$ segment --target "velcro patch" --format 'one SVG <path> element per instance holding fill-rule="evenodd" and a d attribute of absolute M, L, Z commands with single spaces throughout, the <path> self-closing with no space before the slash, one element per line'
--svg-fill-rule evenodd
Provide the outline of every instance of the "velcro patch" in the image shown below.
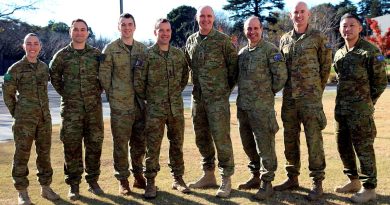
<path fill-rule="evenodd" d="M 144 62 L 142 60 L 138 59 L 137 58 L 135 65 L 135 66 L 139 67 L 143 66 Z"/>
<path fill-rule="evenodd" d="M 380 55 L 376 56 L 376 59 L 380 62 L 381 62 L 385 60 L 385 57 L 383 55 Z"/>
<path fill-rule="evenodd" d="M 106 56 L 105 54 L 101 54 L 99 57 L 99 61 L 102 62 L 105 60 Z"/>
<path fill-rule="evenodd" d="M 282 60 L 282 56 L 279 52 L 278 54 L 275 54 L 273 58 L 275 62 L 277 62 L 281 60 Z"/>
<path fill-rule="evenodd" d="M 4 81 L 8 81 L 12 80 L 12 75 L 10 73 L 6 73 L 4 76 Z"/>

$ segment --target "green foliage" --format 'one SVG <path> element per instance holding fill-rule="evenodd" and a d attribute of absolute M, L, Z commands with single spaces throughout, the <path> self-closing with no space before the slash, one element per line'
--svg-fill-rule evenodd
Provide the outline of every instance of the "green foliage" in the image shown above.
<path fill-rule="evenodd" d="M 171 11 L 167 14 L 167 19 L 171 22 L 172 32 L 172 36 L 171 41 L 172 45 L 179 47 L 183 47 L 185 44 L 188 37 L 197 30 L 196 22 L 195 17 L 196 13 L 196 9 L 190 6 L 187 6 L 183 5 L 176 8 Z"/>
<path fill-rule="evenodd" d="M 261 21 L 266 21 L 269 23 L 275 24 L 278 19 L 278 14 L 273 10 L 277 9 L 282 10 L 284 7 L 284 0 L 227 0 L 228 4 L 223 6 L 223 10 L 232 11 L 234 14 L 230 17 L 234 20 L 238 21 L 239 20 L 243 21 L 247 18 L 253 15 L 260 17 Z"/>
<path fill-rule="evenodd" d="M 379 16 L 381 16 L 385 14 L 389 14 L 390 12 L 390 4 L 389 0 L 363 0 L 358 3 L 359 9 L 359 14 L 364 17 L 367 18 L 373 18 Z"/>
<path fill-rule="evenodd" d="M 62 33 L 68 33 L 69 31 L 69 26 L 66 24 L 62 22 L 55 22 L 52 20 L 50 20 L 47 27 L 52 31 Z"/>

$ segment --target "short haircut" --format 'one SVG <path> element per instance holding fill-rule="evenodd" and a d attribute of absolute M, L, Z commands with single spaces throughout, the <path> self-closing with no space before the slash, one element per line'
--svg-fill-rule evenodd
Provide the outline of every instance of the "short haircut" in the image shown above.
<path fill-rule="evenodd" d="M 41 44 L 41 42 L 37 34 L 35 33 L 29 33 L 24 37 L 23 44 L 25 44 L 27 40 L 27 38 L 28 38 L 32 36 L 37 37 L 40 44 Z"/>
<path fill-rule="evenodd" d="M 127 18 L 125 19 L 131 18 L 133 20 L 134 24 L 134 26 L 136 26 L 136 22 L 135 21 L 134 16 L 129 13 L 122 13 L 119 18 L 119 20 L 122 18 Z"/>
<path fill-rule="evenodd" d="M 260 23 L 260 28 L 262 28 L 263 27 L 260 17 L 253 15 L 249 17 L 245 20 L 244 25 L 244 29 L 245 29 L 247 24 L 248 24 L 251 19 L 258 19 Z"/>
<path fill-rule="evenodd" d="M 344 14 L 341 18 L 340 21 L 341 23 L 344 19 L 348 18 L 352 18 L 355 19 L 360 23 L 358 24 L 362 25 L 362 21 L 356 14 L 352 13 L 348 13 Z"/>
<path fill-rule="evenodd" d="M 215 14 L 213 8 L 211 6 L 205 5 L 207 6 L 200 6 L 197 10 L 196 17 L 200 17 L 201 13 L 201 10 L 205 8 L 210 8 L 214 17 L 215 17 Z"/>
<path fill-rule="evenodd" d="M 156 31 L 158 29 L 160 24 L 163 23 L 170 23 L 170 21 L 168 19 L 164 18 L 159 18 L 156 22 L 154 28 Z"/>
<path fill-rule="evenodd" d="M 71 27 L 73 27 L 74 23 L 79 22 L 81 22 L 85 24 L 87 28 L 87 32 L 89 30 L 88 23 L 87 25 L 86 21 L 80 18 L 73 20 L 71 24 Z"/>

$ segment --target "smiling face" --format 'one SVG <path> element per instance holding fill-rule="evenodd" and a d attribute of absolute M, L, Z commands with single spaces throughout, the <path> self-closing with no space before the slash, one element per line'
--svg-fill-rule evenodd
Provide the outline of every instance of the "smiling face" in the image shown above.
<path fill-rule="evenodd" d="M 214 13 L 211 7 L 207 6 L 200 8 L 199 12 L 197 13 L 196 18 L 198 22 L 199 26 L 199 31 L 200 29 L 201 34 L 206 35 L 212 30 L 214 21 L 215 19 Z"/>
<path fill-rule="evenodd" d="M 41 48 L 41 44 L 37 36 L 30 36 L 26 37 L 23 44 L 23 48 L 26 54 L 27 59 L 31 62 L 35 62 L 40 52 Z"/>
<path fill-rule="evenodd" d="M 247 20 L 244 25 L 244 31 L 250 45 L 255 45 L 261 40 L 262 36 L 263 29 L 258 18 L 256 17 L 252 17 Z"/>
<path fill-rule="evenodd" d="M 340 23 L 340 29 L 339 27 L 340 33 L 345 40 L 350 42 L 357 41 L 359 37 L 359 33 L 362 31 L 362 27 L 360 23 L 354 18 L 344 18 Z"/>
<path fill-rule="evenodd" d="M 156 29 L 155 28 L 154 33 L 157 38 L 157 44 L 161 46 L 165 46 L 169 45 L 169 44 L 171 37 L 172 29 L 171 31 L 171 26 L 169 22 L 162 22 L 164 23 L 160 23 Z"/>
<path fill-rule="evenodd" d="M 289 14 L 290 18 L 293 22 L 295 28 L 299 28 L 302 27 L 306 28 L 307 27 L 310 15 L 311 15 L 309 10 L 306 4 L 302 2 L 299 2 L 295 7 L 293 11 Z"/>
<path fill-rule="evenodd" d="M 70 35 L 73 42 L 79 44 L 85 44 L 89 35 L 88 29 L 86 24 L 82 22 L 74 22 L 71 27 L 70 30 Z"/>
<path fill-rule="evenodd" d="M 118 30 L 120 31 L 121 35 L 122 38 L 127 39 L 132 39 L 133 37 L 134 32 L 136 29 L 136 27 L 133 19 L 131 18 L 127 18 L 121 17 L 119 22 L 118 23 Z"/>

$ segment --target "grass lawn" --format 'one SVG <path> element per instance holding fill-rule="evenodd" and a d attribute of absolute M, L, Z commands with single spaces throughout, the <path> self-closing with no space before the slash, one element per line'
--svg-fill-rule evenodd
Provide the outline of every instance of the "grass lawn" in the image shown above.
<path fill-rule="evenodd" d="M 132 189 L 133 193 L 129 196 L 124 197 L 118 195 L 118 183 L 113 175 L 112 140 L 108 118 L 105 122 L 105 136 L 102 159 L 102 172 L 99 182 L 106 194 L 100 197 L 95 196 L 87 191 L 87 185 L 84 180 L 80 186 L 80 192 L 83 197 L 78 201 L 73 203 L 78 204 L 233 204 L 259 204 L 251 197 L 257 190 L 247 191 L 240 191 L 235 189 L 239 184 L 251 177 L 247 167 L 248 160 L 243 150 L 239 136 L 236 115 L 236 107 L 232 103 L 231 135 L 233 143 L 236 169 L 232 179 L 234 189 L 229 199 L 219 199 L 214 196 L 217 189 L 195 190 L 190 194 L 183 194 L 171 189 L 172 178 L 167 165 L 168 155 L 168 141 L 164 138 L 160 160 L 161 168 L 156 180 L 159 190 L 157 198 L 153 200 L 143 200 L 143 190 L 137 189 Z M 329 123 L 323 133 L 327 165 L 324 186 L 325 196 L 315 204 L 350 204 L 349 198 L 352 194 L 338 194 L 332 191 L 336 185 L 343 184 L 347 179 L 342 172 L 342 165 L 337 151 L 334 133 L 333 115 L 335 92 L 327 92 L 324 96 L 324 109 Z M 378 132 L 375 145 L 378 173 L 377 201 L 368 204 L 390 204 L 390 178 L 389 174 L 390 166 L 390 154 L 389 150 L 390 144 L 390 119 L 389 121 L 390 111 L 387 107 L 390 102 L 390 91 L 387 89 L 376 105 L 375 119 Z M 300 178 L 301 189 L 291 191 L 277 192 L 273 198 L 259 203 L 266 204 L 309 204 L 305 198 L 311 185 L 308 170 L 306 143 L 303 132 L 301 136 L 302 166 Z M 0 204 L 15 204 L 17 200 L 17 195 L 12 183 L 11 172 L 11 166 L 14 149 L 13 142 L 0 143 Z M 190 110 L 186 110 L 185 115 L 186 123 L 184 153 L 186 170 L 184 178 L 187 183 L 196 179 L 201 175 L 200 163 L 200 155 L 196 146 L 192 127 Z M 56 204 L 72 204 L 67 198 L 68 186 L 64 183 L 63 166 L 63 149 L 59 137 L 59 126 L 55 125 L 53 129 L 52 162 L 54 173 L 52 186 L 55 191 L 60 194 L 61 198 Z M 280 118 L 281 99 L 279 97 L 276 101 L 277 118 L 281 128 L 276 136 L 276 147 L 279 165 L 274 183 L 277 184 L 285 179 L 283 145 L 283 130 Z M 40 197 L 40 189 L 36 177 L 35 159 L 36 155 L 33 147 L 30 163 L 29 188 L 30 197 L 35 204 L 54 204 Z M 134 182 L 131 176 L 130 183 Z M 217 174 L 219 182 L 221 177 Z"/>

